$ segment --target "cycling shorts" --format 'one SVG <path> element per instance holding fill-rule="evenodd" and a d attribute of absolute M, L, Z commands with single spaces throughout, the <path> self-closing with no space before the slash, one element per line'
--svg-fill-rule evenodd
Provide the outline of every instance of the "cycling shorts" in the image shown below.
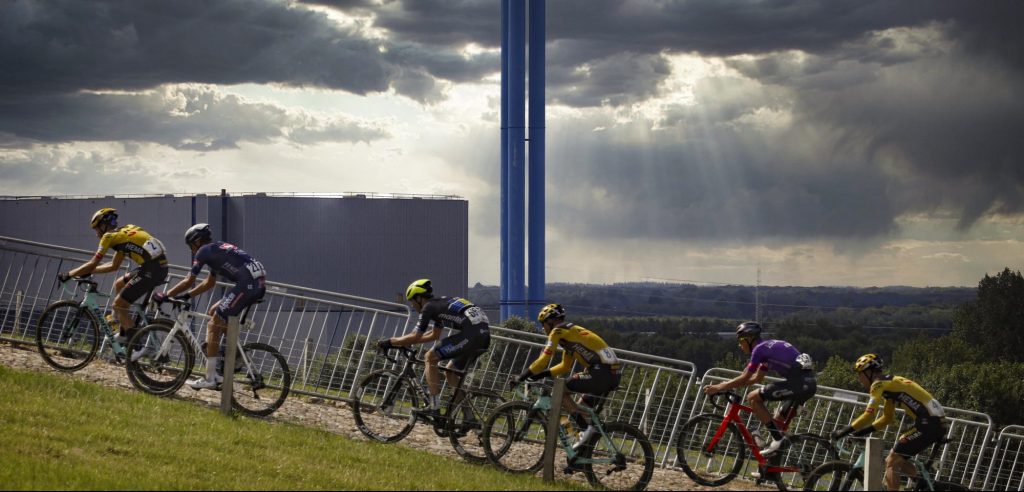
<path fill-rule="evenodd" d="M 893 452 L 906 458 L 909 458 L 925 450 L 928 446 L 940 441 L 946 433 L 946 427 L 939 422 L 933 419 L 928 424 L 923 424 L 919 421 L 911 429 L 900 436 L 893 447 Z"/>
<path fill-rule="evenodd" d="M 240 282 L 227 292 L 225 296 L 219 301 L 215 310 L 215 314 L 222 319 L 226 320 L 232 316 L 237 316 L 246 308 L 262 298 L 265 294 L 264 278 L 254 279 L 250 279 Z"/>
<path fill-rule="evenodd" d="M 772 382 L 765 385 L 760 391 L 762 399 L 766 401 L 786 401 L 791 403 L 786 406 L 787 408 L 792 405 L 800 406 L 813 397 L 816 392 L 816 377 L 813 371 L 796 368 L 790 371 L 789 375 L 785 380 Z"/>
<path fill-rule="evenodd" d="M 118 296 L 130 304 L 149 293 L 158 286 L 165 282 L 168 272 L 168 268 L 165 262 L 162 266 L 158 260 L 153 260 L 144 263 L 126 274 L 123 278 L 125 285 Z"/>
<path fill-rule="evenodd" d="M 582 371 L 574 374 L 566 381 L 566 389 L 571 392 L 582 394 L 583 403 L 598 410 L 605 397 L 617 388 L 621 379 L 620 365 L 595 364 Z"/>
<path fill-rule="evenodd" d="M 464 329 L 442 340 L 438 346 L 433 349 L 441 360 L 452 360 L 451 368 L 464 372 L 468 366 L 479 353 L 488 349 L 490 344 L 489 325 L 481 326 L 475 326 L 475 329 Z"/>

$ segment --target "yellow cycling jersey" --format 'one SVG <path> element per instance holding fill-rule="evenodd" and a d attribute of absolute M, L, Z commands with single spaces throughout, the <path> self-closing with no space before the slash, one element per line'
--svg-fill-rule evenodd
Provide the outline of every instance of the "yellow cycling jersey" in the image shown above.
<path fill-rule="evenodd" d="M 95 255 L 96 258 L 102 258 L 109 248 L 126 254 L 135 262 L 141 265 L 149 261 L 157 260 L 162 264 L 166 264 L 165 248 L 161 242 L 138 226 L 129 224 L 107 233 L 101 237 L 99 247 Z"/>
<path fill-rule="evenodd" d="M 570 371 L 574 360 L 578 362 L 586 368 L 596 364 L 618 365 L 619 362 L 614 352 L 602 338 L 581 326 L 566 322 L 559 325 L 552 330 L 540 357 L 530 365 L 529 370 L 534 374 L 538 374 L 546 368 L 552 357 L 556 348 L 561 346 L 564 351 L 562 361 L 556 366 L 551 368 L 551 374 L 556 376 Z"/>
<path fill-rule="evenodd" d="M 897 406 L 901 406 L 916 423 L 931 418 L 938 420 L 944 417 L 944 412 L 940 403 L 929 393 L 916 383 L 906 378 L 898 376 L 885 376 L 871 384 L 868 405 L 863 414 L 856 419 L 851 425 L 855 430 L 865 429 L 869 423 L 876 430 L 881 430 L 893 420 Z M 884 400 L 885 406 L 881 415 L 875 415 L 879 406 Z"/>

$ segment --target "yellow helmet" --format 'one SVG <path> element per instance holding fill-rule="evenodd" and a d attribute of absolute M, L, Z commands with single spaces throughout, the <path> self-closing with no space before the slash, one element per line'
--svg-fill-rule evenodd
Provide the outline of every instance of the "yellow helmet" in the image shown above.
<path fill-rule="evenodd" d="M 109 224 L 116 225 L 117 213 L 116 209 L 112 208 L 103 208 L 94 213 L 91 220 L 91 227 L 94 229 L 98 228 L 101 224 Z"/>
<path fill-rule="evenodd" d="M 544 306 L 538 314 L 537 321 L 543 324 L 546 321 L 551 318 L 564 318 L 566 314 L 565 308 L 559 304 L 552 303 Z"/>
<path fill-rule="evenodd" d="M 411 283 L 406 290 L 406 299 L 411 301 L 416 295 L 423 295 L 427 297 L 432 297 L 432 290 L 431 280 L 427 279 L 420 279 Z"/>
<path fill-rule="evenodd" d="M 874 369 L 881 370 L 883 366 L 883 360 L 877 355 L 872 353 L 863 355 L 854 363 L 853 369 L 857 372 L 862 372 L 868 369 Z"/>

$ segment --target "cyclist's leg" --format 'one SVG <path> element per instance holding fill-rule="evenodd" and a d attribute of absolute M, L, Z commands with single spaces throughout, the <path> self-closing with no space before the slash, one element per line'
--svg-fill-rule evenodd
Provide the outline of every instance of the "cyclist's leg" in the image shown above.
<path fill-rule="evenodd" d="M 129 336 L 135 327 L 130 312 L 130 305 L 149 292 L 156 286 L 152 269 L 148 269 L 141 266 L 115 280 L 115 287 L 116 293 L 113 304 L 113 310 L 120 326 L 121 335 Z"/>
<path fill-rule="evenodd" d="M 581 403 L 595 410 L 595 414 L 599 411 L 605 397 L 617 388 L 620 380 L 619 373 L 606 364 L 595 364 L 585 371 L 571 375 L 566 386 L 568 391 L 581 394 Z M 571 410 L 573 417 L 577 420 L 577 424 L 585 429 L 591 425 L 588 416 L 579 411 L 577 406 L 570 400 L 571 407 L 565 405 L 565 400 L 563 400 L 563 406 L 567 411 Z"/>
<path fill-rule="evenodd" d="M 917 477 L 916 469 L 908 459 L 923 451 L 941 439 L 943 435 L 943 428 L 938 425 L 923 425 L 919 423 L 899 437 L 886 459 L 885 481 L 889 490 L 895 490 L 899 483 L 899 472 L 912 477 Z"/>

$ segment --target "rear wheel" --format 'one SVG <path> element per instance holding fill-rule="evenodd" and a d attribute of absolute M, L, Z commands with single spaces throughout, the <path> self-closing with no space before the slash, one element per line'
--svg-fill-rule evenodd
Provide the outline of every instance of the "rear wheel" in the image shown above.
<path fill-rule="evenodd" d="M 584 463 L 582 467 L 589 483 L 593 486 L 611 490 L 644 490 L 652 478 L 654 469 L 654 453 L 652 445 L 642 431 L 630 424 L 623 422 L 611 422 L 602 426 L 606 436 L 598 434 L 593 436 L 580 449 L 579 459 L 592 459 L 594 463 Z"/>
<path fill-rule="evenodd" d="M 513 401 L 501 405 L 494 410 L 484 423 L 482 440 L 485 454 L 489 461 L 504 471 L 520 473 L 534 473 L 542 467 L 546 434 L 546 415 L 533 407 L 533 403 L 524 401 Z"/>
<path fill-rule="evenodd" d="M 804 490 L 815 491 L 857 491 L 864 490 L 863 472 L 861 468 L 854 469 L 849 463 L 838 461 L 832 461 L 823 464 L 814 469 L 807 477 L 805 481 Z"/>
<path fill-rule="evenodd" d="M 174 326 L 162 322 L 149 325 L 136 332 L 128 342 L 127 372 L 130 382 L 140 391 L 159 396 L 165 396 L 176 393 L 187 380 L 192 371 L 195 360 L 194 349 L 182 332 L 176 332 L 173 337 L 169 338 Z"/>
<path fill-rule="evenodd" d="M 369 438 L 382 442 L 396 442 L 404 438 L 412 431 L 417 418 L 414 412 L 419 406 L 418 397 L 411 381 L 390 371 L 383 370 L 374 372 L 361 379 L 355 393 L 352 406 L 354 419 L 361 432 Z"/>
<path fill-rule="evenodd" d="M 255 416 L 267 416 L 277 410 L 284 402 L 290 392 L 291 375 L 285 359 L 275 348 L 263 343 L 250 343 L 243 346 L 244 359 L 236 355 L 234 376 L 232 386 L 234 407 L 244 413 Z"/>
<path fill-rule="evenodd" d="M 837 460 L 838 456 L 833 446 L 827 439 L 811 434 L 798 434 L 789 436 L 789 446 L 780 453 L 781 457 L 776 459 L 781 468 L 789 471 L 778 472 L 774 480 L 779 490 L 802 490 L 811 471 L 820 465 L 830 461 Z"/>
<path fill-rule="evenodd" d="M 724 423 L 722 415 L 702 414 L 689 419 L 680 430 L 676 445 L 679 464 L 686 475 L 699 484 L 707 486 L 720 486 L 734 479 L 746 462 L 746 445 L 735 423 L 729 422 L 721 435 L 715 440 L 716 434 Z"/>
<path fill-rule="evenodd" d="M 53 303 L 44 310 L 39 319 L 36 329 L 36 344 L 41 356 L 46 363 L 58 370 L 68 372 L 76 371 L 86 366 L 95 358 L 102 339 L 99 329 L 99 321 L 93 312 L 73 300 L 65 300 Z"/>
<path fill-rule="evenodd" d="M 486 462 L 487 458 L 483 444 L 483 425 L 489 415 L 499 406 L 504 403 L 504 399 L 496 393 L 484 390 L 469 390 L 464 398 L 447 411 L 447 435 L 455 451 L 462 457 L 468 461 L 478 463 Z"/>

